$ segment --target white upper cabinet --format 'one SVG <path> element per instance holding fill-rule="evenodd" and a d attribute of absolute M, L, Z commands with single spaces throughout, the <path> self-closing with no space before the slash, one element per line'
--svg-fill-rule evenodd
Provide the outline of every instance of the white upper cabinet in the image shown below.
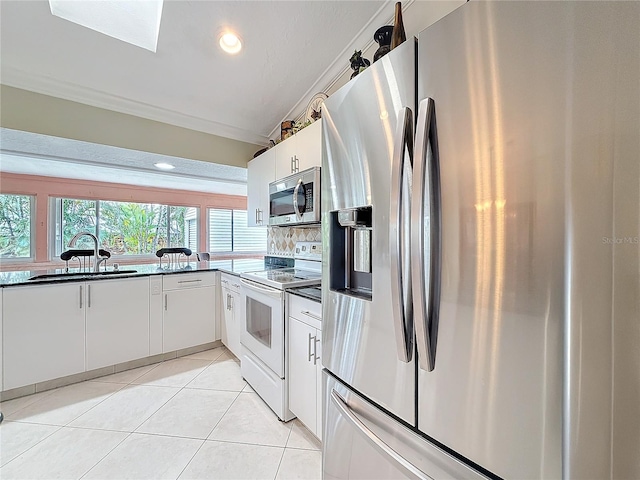
<path fill-rule="evenodd" d="M 271 148 L 248 163 L 247 200 L 247 218 L 248 226 L 268 226 L 269 204 L 269 195 L 268 188 L 269 184 L 275 180 L 275 161 L 276 155 L 275 148 Z"/>
<path fill-rule="evenodd" d="M 318 120 L 298 132 L 295 136 L 297 145 L 296 148 L 297 151 L 295 155 L 297 172 L 316 166 L 320 167 L 322 163 L 322 141 L 321 134 L 322 122 Z"/>
<path fill-rule="evenodd" d="M 275 147 L 276 153 L 276 179 L 282 178 L 315 166 L 321 166 L 321 121 L 316 121 L 298 132 Z"/>
<path fill-rule="evenodd" d="M 273 148 L 276 154 L 276 172 L 275 170 L 276 179 L 280 179 L 296 172 L 295 156 L 297 151 L 297 134 L 288 138 L 277 145 Z"/>
<path fill-rule="evenodd" d="M 269 183 L 315 166 L 321 166 L 322 160 L 321 137 L 322 126 L 319 120 L 308 126 L 249 162 L 248 167 L 247 198 L 247 206 L 248 226 L 268 226 L 269 216 Z"/>

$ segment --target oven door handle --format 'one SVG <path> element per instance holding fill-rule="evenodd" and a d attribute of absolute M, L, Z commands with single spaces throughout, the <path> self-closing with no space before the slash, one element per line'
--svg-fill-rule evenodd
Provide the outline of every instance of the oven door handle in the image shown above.
<path fill-rule="evenodd" d="M 239 281 L 249 289 L 263 293 L 273 297 L 281 297 L 282 292 L 281 290 L 270 288 L 272 287 L 261 286 L 253 282 L 250 282 L 246 280 L 241 278 Z"/>

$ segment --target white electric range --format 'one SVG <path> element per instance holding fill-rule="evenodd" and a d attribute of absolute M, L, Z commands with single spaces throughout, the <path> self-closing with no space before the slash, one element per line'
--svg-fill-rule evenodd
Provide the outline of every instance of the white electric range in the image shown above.
<path fill-rule="evenodd" d="M 241 291 L 246 308 L 246 315 L 241 334 L 241 366 L 242 376 L 272 409 L 281 420 L 287 421 L 296 417 L 288 409 L 288 383 L 285 373 L 286 344 L 285 319 L 285 290 L 295 287 L 317 285 L 321 284 L 322 246 L 321 242 L 297 242 L 294 258 L 296 265 L 292 268 L 273 269 L 256 272 L 241 273 Z"/>

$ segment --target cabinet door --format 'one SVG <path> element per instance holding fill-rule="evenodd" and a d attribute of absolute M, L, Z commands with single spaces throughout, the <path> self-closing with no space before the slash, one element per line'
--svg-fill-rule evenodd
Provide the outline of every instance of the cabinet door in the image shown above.
<path fill-rule="evenodd" d="M 5 288 L 3 294 L 3 348 L 4 390 L 11 389 L 85 371 L 85 283 L 68 283 L 63 285 L 47 285 Z"/>
<path fill-rule="evenodd" d="M 322 121 L 317 121 L 300 131 L 295 135 L 296 141 L 296 165 L 299 171 L 305 170 L 315 166 L 321 167 L 322 162 L 321 129 Z"/>
<path fill-rule="evenodd" d="M 167 352 L 204 344 L 215 341 L 215 313 L 216 303 L 214 286 L 167 291 L 164 292 L 163 336 L 163 351 Z"/>
<path fill-rule="evenodd" d="M 87 370 L 95 369 L 149 356 L 149 277 L 87 282 L 86 315 L 86 362 Z"/>
<path fill-rule="evenodd" d="M 254 159 L 248 162 L 247 183 L 247 212 L 248 226 L 267 226 L 269 213 L 269 194 L 268 189 L 269 183 L 275 181 L 275 148 L 271 148 L 261 155 Z"/>
<path fill-rule="evenodd" d="M 289 408 L 300 420 L 310 430 L 315 434 L 317 421 L 316 404 L 316 391 L 317 387 L 316 372 L 317 368 L 313 361 L 314 343 L 317 330 L 299 321 L 293 317 L 289 317 Z"/>
<path fill-rule="evenodd" d="M 230 331 L 233 336 L 233 322 L 234 324 L 233 315 L 231 295 L 228 288 L 222 288 L 222 311 L 223 313 L 221 325 L 222 327 L 222 342 L 225 346 L 231 350 L 230 346 L 229 335 Z"/>
<path fill-rule="evenodd" d="M 316 431 L 314 432 L 318 438 L 322 441 L 323 404 L 322 373 L 322 364 L 321 360 L 322 344 L 321 340 L 322 336 L 322 331 L 316 329 Z"/>
<path fill-rule="evenodd" d="M 4 390 L 3 385 L 3 375 L 2 362 L 3 358 L 2 347 L 2 324 L 3 326 L 2 317 L 2 311 L 3 309 L 2 304 L 3 294 L 4 288 L 0 288 L 0 391 Z"/>
<path fill-rule="evenodd" d="M 297 150 L 297 135 L 288 138 L 274 147 L 275 153 L 276 169 L 275 174 L 277 180 L 297 172 L 295 158 Z"/>
<path fill-rule="evenodd" d="M 229 342 L 229 348 L 234 355 L 239 359 L 241 355 L 241 333 L 244 323 L 244 306 L 242 303 L 240 294 L 230 290 L 231 322 L 229 326 L 228 336 Z"/>

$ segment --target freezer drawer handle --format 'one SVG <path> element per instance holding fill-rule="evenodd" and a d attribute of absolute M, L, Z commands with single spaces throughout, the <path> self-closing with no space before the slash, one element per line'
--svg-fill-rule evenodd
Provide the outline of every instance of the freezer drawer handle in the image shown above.
<path fill-rule="evenodd" d="M 413 297 L 419 366 L 422 370 L 430 371 L 434 370 L 439 317 L 441 262 L 441 207 L 439 162 L 435 110 L 433 98 L 424 98 L 419 104 L 414 161 L 414 170 L 411 212 L 411 253 L 415 263 L 412 272 Z M 428 254 L 428 264 L 425 265 L 425 244 L 424 233 L 425 211 L 424 198 L 428 199 L 428 225 L 429 229 Z M 424 271 L 428 276 L 425 281 Z"/>
<path fill-rule="evenodd" d="M 337 393 L 335 389 L 331 390 L 331 400 L 345 419 L 346 419 L 376 448 L 384 455 L 392 459 L 396 465 L 402 470 L 404 474 L 411 478 L 429 480 L 427 476 L 388 445 L 366 426 L 352 411 L 344 399 Z"/>
<path fill-rule="evenodd" d="M 403 247 L 403 234 L 408 235 L 406 230 L 409 226 L 403 219 L 404 209 L 408 209 L 410 205 L 403 205 L 403 181 L 405 166 L 405 146 L 409 153 L 409 161 L 413 163 L 413 113 L 408 107 L 404 107 L 400 110 L 398 127 L 394 141 L 394 148 L 391 185 L 391 198 L 389 240 L 390 253 L 392 309 L 397 351 L 399 360 L 406 363 L 411 361 L 413 353 L 413 318 L 411 310 L 411 302 L 405 302 L 405 294 L 411 290 L 411 274 L 404 269 L 410 266 L 404 264 L 405 254 L 407 253 Z"/>

